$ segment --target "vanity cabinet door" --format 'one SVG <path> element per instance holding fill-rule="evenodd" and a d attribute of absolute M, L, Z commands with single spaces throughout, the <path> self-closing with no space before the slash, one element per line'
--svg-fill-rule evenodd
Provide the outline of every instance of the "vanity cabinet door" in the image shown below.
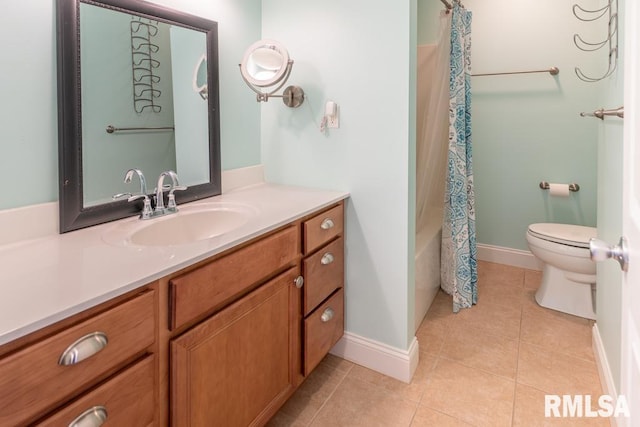
<path fill-rule="evenodd" d="M 293 267 L 175 339 L 170 343 L 171 357 L 171 425 L 176 426 L 238 426 L 263 425 L 277 410 L 293 392 L 299 381 L 300 363 L 300 291 L 293 283 L 299 272 L 299 267 Z"/>

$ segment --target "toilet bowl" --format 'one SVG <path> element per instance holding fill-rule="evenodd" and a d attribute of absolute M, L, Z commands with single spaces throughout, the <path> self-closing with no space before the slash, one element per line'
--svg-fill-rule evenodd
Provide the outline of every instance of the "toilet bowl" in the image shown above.
<path fill-rule="evenodd" d="M 590 260 L 589 240 L 596 235 L 596 228 L 567 224 L 545 223 L 538 223 L 529 225 L 526 237 L 531 252 L 543 263 L 542 280 L 535 297 L 538 304 L 545 307 L 589 319 L 595 319 L 595 298 L 596 264 Z"/>

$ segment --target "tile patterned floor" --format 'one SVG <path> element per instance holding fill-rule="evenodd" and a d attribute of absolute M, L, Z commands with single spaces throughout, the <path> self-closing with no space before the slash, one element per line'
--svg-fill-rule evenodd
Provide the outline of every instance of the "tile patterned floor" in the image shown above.
<path fill-rule="evenodd" d="M 541 278 L 539 272 L 491 263 L 481 262 L 479 266 L 479 303 L 474 308 L 452 314 L 450 297 L 442 292 L 438 294 L 417 333 L 420 350 L 420 362 L 411 384 L 406 384 L 336 357 L 329 355 L 269 423 L 269 427 L 290 426 L 438 426 L 520 426 L 609 426 L 609 421 L 601 418 L 544 418 L 544 394 L 589 394 L 596 398 L 602 394 L 591 344 L 591 321 L 539 307 L 533 297 Z"/>

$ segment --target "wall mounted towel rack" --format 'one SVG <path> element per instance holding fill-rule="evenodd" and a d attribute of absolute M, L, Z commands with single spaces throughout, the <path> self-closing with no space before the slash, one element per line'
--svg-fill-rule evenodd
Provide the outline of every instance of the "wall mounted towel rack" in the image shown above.
<path fill-rule="evenodd" d="M 621 118 L 624 118 L 624 106 L 618 107 L 620 108 L 606 110 L 602 108 L 591 113 L 581 112 L 580 115 L 582 117 L 595 117 L 604 120 L 605 116 L 613 116 Z"/>
<path fill-rule="evenodd" d="M 536 70 L 523 71 L 503 72 L 488 73 L 472 74 L 471 77 L 488 76 L 507 75 L 520 74 L 543 73 L 548 73 L 552 76 L 559 74 L 559 67 L 552 67 L 548 69 Z"/>
<path fill-rule="evenodd" d="M 573 4 L 573 14 L 579 20 L 585 22 L 590 22 L 595 21 L 608 14 L 608 29 L 606 37 L 603 41 L 595 42 L 586 42 L 577 32 L 573 37 L 574 43 L 578 49 L 587 52 L 591 52 L 596 51 L 608 45 L 609 49 L 608 56 L 608 67 L 606 72 L 601 77 L 591 77 L 583 73 L 580 68 L 575 67 L 575 73 L 580 80 L 587 82 L 597 82 L 613 74 L 617 67 L 618 57 L 618 0 L 608 0 L 608 4 L 602 8 L 595 10 L 589 10 L 583 8 L 577 4 Z"/>
<path fill-rule="evenodd" d="M 150 132 L 159 131 L 174 131 L 176 127 L 170 126 L 172 127 L 132 127 L 118 128 L 111 125 L 106 126 L 106 133 L 112 134 L 116 132 L 131 131 L 152 131 Z"/>

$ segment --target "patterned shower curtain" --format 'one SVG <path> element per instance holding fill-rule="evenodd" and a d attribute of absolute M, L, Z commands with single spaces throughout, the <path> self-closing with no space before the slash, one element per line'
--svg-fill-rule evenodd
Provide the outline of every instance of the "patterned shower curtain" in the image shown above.
<path fill-rule="evenodd" d="M 444 290 L 453 296 L 453 311 L 457 312 L 462 308 L 470 307 L 477 302 L 477 258 L 471 140 L 471 94 L 470 90 L 471 12 L 463 8 L 458 2 L 454 1 L 452 15 L 450 70 L 449 135 L 448 172 L 445 199 L 442 246 L 441 285 Z"/>

